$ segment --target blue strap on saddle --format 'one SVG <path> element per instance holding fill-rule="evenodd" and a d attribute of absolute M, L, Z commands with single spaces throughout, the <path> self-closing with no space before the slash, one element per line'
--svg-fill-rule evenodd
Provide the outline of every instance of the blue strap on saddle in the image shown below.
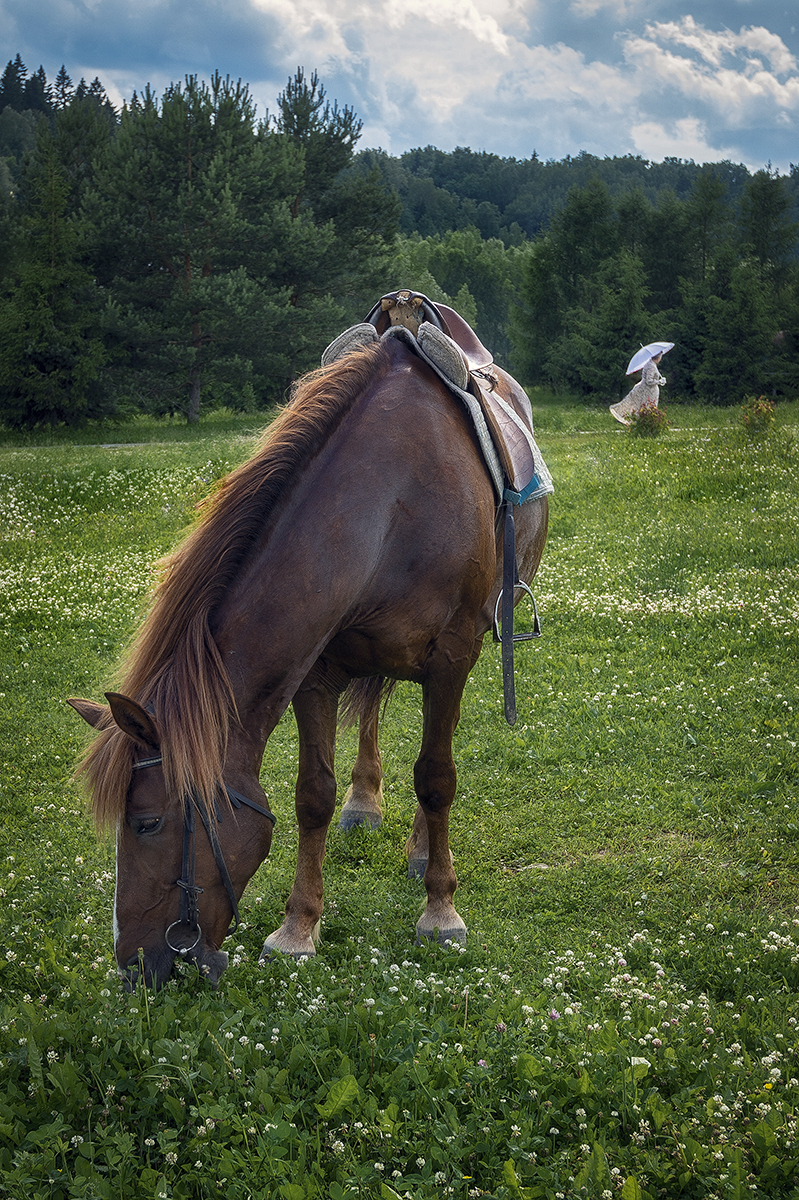
<path fill-rule="evenodd" d="M 512 504 L 518 506 L 523 504 L 530 498 L 532 494 L 542 486 L 538 475 L 534 474 L 531 480 L 522 491 L 518 492 L 506 486 L 503 493 L 503 499 L 508 501 Z"/>

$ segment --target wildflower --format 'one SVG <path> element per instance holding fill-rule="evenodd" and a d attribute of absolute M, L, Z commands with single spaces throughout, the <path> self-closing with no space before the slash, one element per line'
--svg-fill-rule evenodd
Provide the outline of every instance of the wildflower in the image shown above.
<path fill-rule="evenodd" d="M 165 1157 L 165 1160 L 168 1165 L 174 1165 L 177 1163 L 178 1157 L 177 1153 L 173 1152 L 168 1152 Z"/>
<path fill-rule="evenodd" d="M 482 1068 L 486 1068 L 489 1066 L 488 1065 L 487 1061 L 483 1059 L 479 1059 L 477 1065 L 481 1067 Z"/>
<path fill-rule="evenodd" d="M 425 1166 L 426 1161 L 424 1157 L 417 1157 L 416 1162 L 417 1166 L 421 1169 Z"/>
<path fill-rule="evenodd" d="M 549 1016 L 553 1021 L 560 1020 L 560 1014 L 555 1008 L 551 1009 Z"/>
<path fill-rule="evenodd" d="M 383 1172 L 385 1169 L 385 1164 L 381 1162 L 375 1162 L 374 1167 L 376 1171 Z"/>

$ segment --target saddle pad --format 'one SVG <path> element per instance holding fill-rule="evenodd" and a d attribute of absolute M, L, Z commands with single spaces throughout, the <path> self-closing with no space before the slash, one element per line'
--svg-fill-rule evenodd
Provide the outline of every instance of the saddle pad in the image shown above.
<path fill-rule="evenodd" d="M 324 368 L 351 351 L 378 340 L 379 336 L 374 326 L 367 323 L 361 323 L 347 329 L 332 341 L 324 350 L 321 357 L 321 364 Z"/>

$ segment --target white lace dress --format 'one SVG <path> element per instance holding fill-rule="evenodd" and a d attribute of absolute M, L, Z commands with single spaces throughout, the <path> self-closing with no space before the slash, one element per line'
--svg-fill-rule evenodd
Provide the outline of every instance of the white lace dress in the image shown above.
<path fill-rule="evenodd" d="M 630 415 L 637 412 L 646 405 L 657 407 L 659 399 L 659 387 L 666 383 L 666 379 L 660 373 L 658 364 L 651 358 L 643 367 L 641 380 L 636 384 L 626 397 L 616 404 L 610 406 L 609 410 L 616 420 L 628 425 Z"/>

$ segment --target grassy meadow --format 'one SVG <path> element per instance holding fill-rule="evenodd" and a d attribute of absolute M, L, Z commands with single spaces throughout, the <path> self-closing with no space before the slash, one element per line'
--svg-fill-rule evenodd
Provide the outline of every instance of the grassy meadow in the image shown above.
<path fill-rule="evenodd" d="M 71 773 L 85 736 L 66 696 L 100 697 L 146 602 L 154 563 L 188 527 L 194 503 L 252 448 L 255 419 L 217 415 L 196 428 L 144 420 L 69 437 L 0 439 L 0 1196 L 20 1200 L 152 1200 L 480 1197 L 514 1200 L 799 1197 L 799 812 L 797 804 L 799 554 L 799 402 L 778 408 L 774 428 L 754 441 L 744 436 L 739 410 L 670 409 L 671 430 L 653 440 L 632 436 L 600 409 L 572 408 L 535 394 L 536 433 L 555 480 L 549 540 L 534 589 L 544 629 L 541 640 L 517 648 L 518 724 L 503 723 L 499 650 L 488 641 L 466 690 L 455 750 L 460 785 L 451 823 L 460 910 L 471 932 L 465 949 L 413 945 L 423 885 L 406 877 L 402 849 L 413 814 L 412 767 L 420 737 L 419 691 L 399 685 L 384 723 L 385 822 L 378 832 L 330 830 L 321 952 L 312 962 L 257 961 L 264 936 L 279 924 L 294 870 L 296 730 L 288 713 L 268 744 L 262 779 L 278 822 L 272 853 L 250 884 L 219 990 L 209 991 L 188 966 L 159 994 L 123 994 L 112 960 L 113 846 L 97 838 Z M 339 739 L 338 782 L 345 789 L 356 748 L 352 730 Z"/>

